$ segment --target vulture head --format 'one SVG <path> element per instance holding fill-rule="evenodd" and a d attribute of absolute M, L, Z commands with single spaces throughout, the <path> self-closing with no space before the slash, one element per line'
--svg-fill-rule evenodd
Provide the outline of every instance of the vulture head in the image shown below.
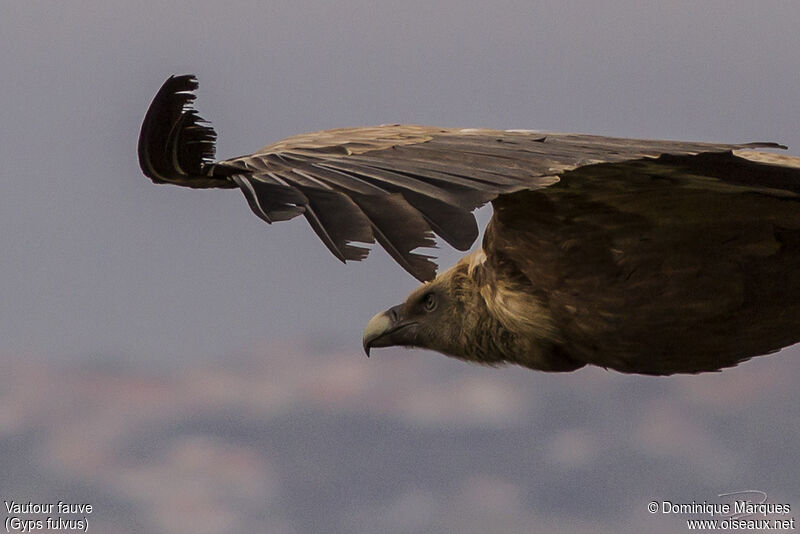
<path fill-rule="evenodd" d="M 560 337 L 547 311 L 538 297 L 530 292 L 523 291 L 510 277 L 498 279 L 496 267 L 487 264 L 486 254 L 480 249 L 463 258 L 453 267 L 413 291 L 404 302 L 372 317 L 365 328 L 362 339 L 364 349 L 369 357 L 371 348 L 398 346 L 429 349 L 464 360 L 490 365 L 513 362 L 540 370 L 557 371 L 573 370 L 584 365 L 568 358 L 557 349 Z"/>
<path fill-rule="evenodd" d="M 468 303 L 464 297 L 465 281 L 448 275 L 449 271 L 440 275 L 430 282 L 425 283 L 410 294 L 406 301 L 374 316 L 368 323 L 363 334 L 363 347 L 369 357 L 371 347 L 397 346 L 425 348 L 452 355 L 462 354 L 464 338 L 461 326 L 463 314 Z"/>

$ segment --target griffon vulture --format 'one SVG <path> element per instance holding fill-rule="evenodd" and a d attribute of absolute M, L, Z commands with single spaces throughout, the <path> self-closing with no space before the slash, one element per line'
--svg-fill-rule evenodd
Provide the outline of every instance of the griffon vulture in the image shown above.
<path fill-rule="evenodd" d="M 239 188 L 254 212 L 269 224 L 303 215 L 329 250 L 342 261 L 364 259 L 369 251 L 364 245 L 377 241 L 403 268 L 424 283 L 402 303 L 370 319 L 363 336 L 364 349 L 394 345 L 428 348 L 462 359 L 487 364 L 513 363 L 543 371 L 571 371 L 590 364 L 624 372 L 660 375 L 718 370 L 800 341 L 800 159 L 749 149 L 786 147 L 772 143 L 722 144 L 628 139 L 519 130 L 459 129 L 401 125 L 340 129 L 294 136 L 244 156 L 214 162 L 216 132 L 192 108 L 197 79 L 187 75 L 167 79 L 144 117 L 137 151 L 142 171 L 156 183 L 170 183 L 195 188 Z M 472 210 L 491 201 L 494 211 L 481 247 L 438 276 L 431 258 L 414 250 L 434 245 L 434 233 L 458 250 L 468 250 L 479 234 Z"/>

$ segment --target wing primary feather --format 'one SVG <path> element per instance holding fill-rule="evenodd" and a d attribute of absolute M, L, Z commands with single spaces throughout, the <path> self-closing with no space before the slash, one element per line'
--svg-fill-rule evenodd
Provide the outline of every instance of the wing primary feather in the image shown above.
<path fill-rule="evenodd" d="M 291 219 L 303 213 L 308 200 L 302 193 L 291 187 L 262 181 L 248 176 L 234 175 L 230 177 L 240 188 L 254 213 L 268 223 Z"/>
<path fill-rule="evenodd" d="M 314 231 L 330 251 L 336 257 L 344 264 L 346 260 L 344 253 L 330 234 L 326 229 L 324 224 L 320 220 L 312 204 L 309 204 L 306 208 L 304 215 Z"/>
<path fill-rule="evenodd" d="M 193 91 L 197 89 L 198 85 L 196 78 L 190 74 L 181 76 L 170 76 L 164 83 L 154 98 L 143 120 L 138 143 L 138 154 L 140 167 L 145 175 L 157 183 L 170 183 L 196 188 L 207 188 L 212 187 L 227 188 L 235 186 L 223 177 L 211 177 L 208 167 L 213 166 L 215 150 L 216 133 L 209 123 L 201 118 L 192 106 L 196 97 Z"/>
<path fill-rule="evenodd" d="M 463 251 L 468 250 L 478 237 L 479 231 L 477 223 L 474 217 L 470 212 L 437 199 L 413 192 L 405 191 L 401 193 L 408 203 L 420 212 L 435 233 L 441 237 L 449 244 L 458 250 Z"/>
<path fill-rule="evenodd" d="M 398 264 L 420 281 L 430 281 L 436 276 L 436 264 L 430 261 L 431 257 L 427 255 L 411 252 L 420 247 L 434 248 L 436 243 L 430 227 L 421 214 L 406 202 L 400 194 L 393 194 L 374 196 L 353 195 L 353 200 L 371 223 L 374 237 Z"/>
<path fill-rule="evenodd" d="M 231 178 L 241 189 L 250 206 L 252 211 L 263 220 L 269 224 L 273 222 L 265 209 L 261 205 L 260 201 L 251 181 L 239 175 L 233 175 Z"/>
<path fill-rule="evenodd" d="M 309 200 L 304 214 L 312 228 L 333 254 L 342 261 L 359 261 L 365 258 L 369 252 L 369 248 L 352 245 L 353 242 L 374 243 L 374 238 L 369 220 L 352 200 L 340 193 L 330 190 L 320 190 L 300 187 Z"/>
<path fill-rule="evenodd" d="M 467 250 L 477 238 L 478 232 L 477 223 L 472 215 L 468 212 L 451 203 L 393 184 L 383 183 L 381 187 L 375 186 L 377 194 L 400 193 L 409 204 L 419 211 L 436 234 L 440 236 L 449 244 L 459 250 Z M 330 189 L 330 185 L 325 181 L 316 178 L 311 174 L 292 167 L 288 172 L 281 172 L 280 176 L 300 189 L 307 197 L 313 192 L 321 189 Z M 445 195 L 447 199 L 453 200 L 450 195 Z"/>

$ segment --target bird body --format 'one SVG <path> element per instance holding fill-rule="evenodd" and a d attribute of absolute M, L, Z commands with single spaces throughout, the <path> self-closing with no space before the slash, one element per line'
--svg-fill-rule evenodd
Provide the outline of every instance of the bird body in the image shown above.
<path fill-rule="evenodd" d="M 372 318 L 364 334 L 364 348 L 394 345 L 417 346 L 484 364 L 514 363 L 544 371 L 570 371 L 588 364 L 629 372 L 651 374 L 693 373 L 720 369 L 800 341 L 800 159 L 751 149 L 784 147 L 769 142 L 740 145 L 640 140 L 516 130 L 462 129 L 399 125 L 331 130 L 290 137 L 246 156 L 213 162 L 215 132 L 191 109 L 196 80 L 186 76 L 169 78 L 155 98 L 145 118 L 138 146 L 141 170 L 156 182 L 195 187 L 240 188 L 256 215 L 270 223 L 303 215 L 329 250 L 342 261 L 364 259 L 375 240 L 407 271 L 424 283 L 404 303 Z M 469 249 L 479 234 L 471 210 L 490 201 L 495 211 L 479 248 L 436 277 L 436 263 L 415 249 L 434 246 L 434 233 L 459 250 Z"/>

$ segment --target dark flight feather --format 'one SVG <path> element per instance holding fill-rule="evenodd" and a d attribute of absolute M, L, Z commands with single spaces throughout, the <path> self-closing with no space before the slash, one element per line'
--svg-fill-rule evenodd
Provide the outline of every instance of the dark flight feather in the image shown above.
<path fill-rule="evenodd" d="M 467 359 L 489 363 L 508 361 L 539 369 L 568 371 L 589 363 L 628 372 L 663 374 L 716 370 L 800 341 L 800 159 L 752 149 L 786 147 L 773 143 L 723 144 L 648 140 L 517 130 L 462 129 L 401 125 L 338 129 L 293 136 L 241 157 L 214 161 L 216 132 L 192 109 L 198 82 L 193 76 L 172 76 L 161 87 L 144 117 L 138 147 L 141 170 L 155 182 L 202 188 L 240 188 L 254 213 L 269 223 L 303 215 L 325 246 L 342 262 L 366 258 L 369 245 L 377 241 L 399 265 L 421 281 L 433 280 L 437 265 L 420 249 L 435 247 L 435 234 L 460 251 L 470 248 L 479 233 L 472 210 L 491 201 L 495 212 L 484 236 L 483 249 L 436 279 L 432 285 L 459 282 L 458 295 L 473 294 L 460 311 L 451 313 L 447 343 L 434 336 L 449 325 L 434 324 L 430 343 L 408 342 Z M 467 312 L 474 324 L 459 323 Z"/>
<path fill-rule="evenodd" d="M 143 121 L 138 146 L 139 163 L 143 173 L 157 183 L 173 183 L 195 188 L 218 187 L 236 187 L 228 181 L 203 176 L 203 168 L 214 160 L 216 133 L 197 113 L 191 106 L 196 97 L 193 92 L 198 86 L 196 78 L 190 75 L 170 76 L 165 82 L 155 97 Z"/>
<path fill-rule="evenodd" d="M 367 243 L 373 243 L 374 239 L 369 218 L 363 213 L 352 199 L 337 191 L 318 189 L 302 186 L 297 186 L 309 200 L 306 206 L 305 216 L 316 233 L 334 255 L 342 261 L 358 261 L 366 257 L 369 249 L 351 244 L 356 242 Z"/>

